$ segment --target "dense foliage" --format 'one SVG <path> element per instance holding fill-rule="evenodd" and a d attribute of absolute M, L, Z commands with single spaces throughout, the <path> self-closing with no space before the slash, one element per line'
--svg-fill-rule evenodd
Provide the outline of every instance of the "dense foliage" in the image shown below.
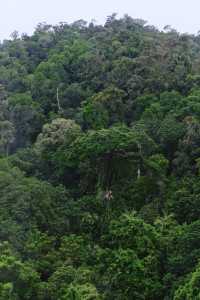
<path fill-rule="evenodd" d="M 200 35 L 180 34 L 167 25 L 162 32 L 142 21 L 126 16 L 119 20 L 113 15 L 108 17 L 104 26 L 89 24 L 81 20 L 71 24 L 62 23 L 56 26 L 39 24 L 32 36 L 24 34 L 20 37 L 14 32 L 11 39 L 0 44 L 0 263 L 0 300 L 66 300 L 138 300 L 183 300 L 200 299 L 200 103 Z"/>

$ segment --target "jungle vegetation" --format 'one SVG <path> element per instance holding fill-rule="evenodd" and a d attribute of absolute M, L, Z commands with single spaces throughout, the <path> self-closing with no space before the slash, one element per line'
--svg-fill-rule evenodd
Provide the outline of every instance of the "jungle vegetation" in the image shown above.
<path fill-rule="evenodd" d="M 134 19 L 127 15 L 120 19 L 114 14 L 108 17 L 104 26 L 79 20 L 71 24 L 61 23 L 57 25 L 39 24 L 32 35 L 13 33 L 11 38 L 0 43 L 0 300 L 153 300 L 183 300 L 200 299 L 200 59 L 200 35 L 181 34 L 167 25 L 162 31 L 139 19 Z"/>

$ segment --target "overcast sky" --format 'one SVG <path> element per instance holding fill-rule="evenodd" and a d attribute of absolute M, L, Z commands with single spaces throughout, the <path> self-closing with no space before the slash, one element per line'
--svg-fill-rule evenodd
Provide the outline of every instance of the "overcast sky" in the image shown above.
<path fill-rule="evenodd" d="M 88 21 L 95 19 L 99 23 L 103 23 L 106 17 L 114 12 L 121 16 L 126 13 L 135 18 L 141 18 L 148 21 L 150 25 L 154 25 L 162 29 L 166 25 L 170 25 L 174 28 L 182 32 L 197 33 L 200 29 L 200 0 L 96 0 L 15 0 L 1 0 L 0 17 L 0 39 L 8 38 L 11 32 L 17 29 L 20 33 L 25 32 L 30 34 L 39 22 L 46 22 L 51 24 L 55 24 L 62 21 L 71 23 L 72 22 L 79 19 L 84 19 Z"/>

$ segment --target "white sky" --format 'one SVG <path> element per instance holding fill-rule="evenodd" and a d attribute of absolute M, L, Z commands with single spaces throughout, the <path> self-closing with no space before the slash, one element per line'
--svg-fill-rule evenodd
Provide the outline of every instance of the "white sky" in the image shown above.
<path fill-rule="evenodd" d="M 106 17 L 114 12 L 121 16 L 126 13 L 135 18 L 141 18 L 148 21 L 150 25 L 154 25 L 162 29 L 165 25 L 169 25 L 181 32 L 197 33 L 200 29 L 200 0 L 117 0 L 36 0 L 0 0 L 0 39 L 8 38 L 11 32 L 17 29 L 20 33 L 25 32 L 30 34 L 39 22 L 46 22 L 50 24 L 55 24 L 62 21 L 70 23 L 79 19 L 84 19 L 88 21 L 95 19 L 99 23 L 103 23 Z"/>

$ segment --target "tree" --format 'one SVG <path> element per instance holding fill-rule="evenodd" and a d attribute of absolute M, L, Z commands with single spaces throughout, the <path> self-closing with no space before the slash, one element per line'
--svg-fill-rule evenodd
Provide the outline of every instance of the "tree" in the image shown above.
<path fill-rule="evenodd" d="M 0 149 L 1 154 L 9 155 L 9 148 L 12 144 L 14 141 L 14 139 L 15 129 L 13 125 L 10 121 L 6 121 L 0 121 Z"/>
<path fill-rule="evenodd" d="M 10 107 L 9 117 L 10 121 L 14 124 L 15 130 L 15 141 L 12 146 L 12 152 L 19 148 L 23 148 L 31 145 L 35 140 L 41 129 L 44 122 L 45 118 L 42 112 L 40 105 L 34 102 L 30 94 L 31 93 L 18 93 L 13 95 L 8 98 L 9 107 Z"/>
<path fill-rule="evenodd" d="M 58 118 L 54 120 L 49 124 L 46 124 L 43 126 L 42 133 L 38 135 L 35 145 L 35 150 L 39 157 L 43 165 L 42 168 L 43 171 L 46 176 L 55 180 L 60 176 L 62 176 L 64 182 L 68 180 L 68 177 L 64 178 L 65 176 L 60 171 L 60 174 L 54 170 L 59 168 L 60 156 L 62 157 L 63 149 L 68 148 L 73 141 L 79 136 L 81 135 L 81 130 L 80 126 L 76 124 L 74 120 L 67 120 L 62 118 Z"/>
<path fill-rule="evenodd" d="M 121 90 L 114 87 L 110 87 L 96 95 L 84 105 L 83 110 L 83 117 L 87 127 L 94 129 L 106 128 L 116 123 L 122 123 L 125 117 L 126 105 L 124 99 L 126 94 Z"/>
<path fill-rule="evenodd" d="M 140 164 L 145 156 L 154 151 L 156 147 L 154 143 L 144 132 L 140 131 L 138 132 L 123 125 L 121 126 L 115 126 L 108 129 L 103 129 L 96 131 L 89 131 L 84 135 L 77 138 L 66 153 L 64 157 L 66 164 L 71 164 L 75 166 L 79 165 L 81 167 L 84 162 L 83 169 L 88 164 L 94 175 L 96 185 L 105 190 L 109 190 L 116 181 L 125 176 L 127 177 L 131 175 L 137 178 L 137 171 Z M 132 165 L 130 169 L 130 161 Z"/>
<path fill-rule="evenodd" d="M 24 299 L 36 298 L 38 295 L 38 290 L 40 287 L 40 279 L 39 274 L 35 271 L 33 266 L 30 264 L 21 262 L 11 251 L 6 243 L 2 244 L 1 242 L 0 247 L 0 279 L 1 283 L 0 287 L 0 291 L 2 299 L 5 299 L 6 294 L 9 298 L 8 299 Z"/>
<path fill-rule="evenodd" d="M 43 126 L 42 133 L 38 136 L 37 141 L 35 146 L 41 153 L 50 152 L 61 146 L 65 145 L 64 144 L 68 145 L 79 135 L 81 131 L 79 126 L 72 120 L 68 120 L 60 118 L 53 120 L 51 124 L 46 124 Z"/>
<path fill-rule="evenodd" d="M 158 242 L 156 233 L 151 225 L 147 224 L 133 213 L 121 215 L 118 220 L 112 220 L 109 227 L 109 232 L 107 236 L 105 236 L 105 248 L 101 253 L 101 262 L 99 266 L 99 276 L 103 276 L 105 295 L 106 299 L 129 299 L 133 297 L 137 299 L 160 299 L 162 294 L 162 286 L 159 280 L 159 253 L 157 250 L 157 242 Z M 102 261 L 104 262 L 102 266 Z"/>
<path fill-rule="evenodd" d="M 97 290 L 93 285 L 89 284 L 84 284 L 86 285 L 72 285 L 67 288 L 64 295 L 59 298 L 59 300 L 69 299 L 70 300 L 82 300 L 80 299 L 87 300 L 100 300 L 102 299 Z"/>
<path fill-rule="evenodd" d="M 184 299 L 188 300 L 193 299 L 200 299 L 200 287 L 199 283 L 200 279 L 200 274 L 199 265 L 197 265 L 194 272 L 190 273 L 187 277 L 184 283 L 181 285 L 179 287 L 175 292 L 174 299 L 176 300 L 180 300 Z"/>

